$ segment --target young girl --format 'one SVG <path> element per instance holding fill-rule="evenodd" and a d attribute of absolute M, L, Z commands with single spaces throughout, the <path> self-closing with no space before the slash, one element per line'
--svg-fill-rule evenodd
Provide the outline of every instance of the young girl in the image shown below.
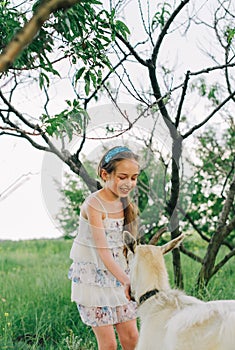
<path fill-rule="evenodd" d="M 130 201 L 128 195 L 136 185 L 139 170 L 138 157 L 127 147 L 118 146 L 111 149 L 101 159 L 98 169 L 98 173 L 104 183 L 104 187 L 88 196 L 81 208 L 79 230 L 78 234 L 74 241 L 70 255 L 73 262 L 70 269 L 69 276 L 72 281 L 72 294 L 71 299 L 76 302 L 82 321 L 92 327 L 96 337 L 99 350 L 113 350 L 117 349 L 115 330 L 116 329 L 123 350 L 134 350 L 137 343 L 138 333 L 136 322 L 136 304 L 130 300 L 130 283 L 122 237 L 124 227 L 136 236 L 137 209 Z"/>

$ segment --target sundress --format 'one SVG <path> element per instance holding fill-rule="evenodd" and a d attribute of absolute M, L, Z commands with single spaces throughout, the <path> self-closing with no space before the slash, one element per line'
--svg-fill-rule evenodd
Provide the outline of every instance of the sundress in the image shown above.
<path fill-rule="evenodd" d="M 69 278 L 72 282 L 71 291 L 71 300 L 76 302 L 82 321 L 86 324 L 93 327 L 111 325 L 131 320 L 137 318 L 137 310 L 136 303 L 127 299 L 124 292 L 124 288 L 120 283 L 105 266 L 101 259 L 95 246 L 88 222 L 81 214 L 78 234 L 74 240 L 70 253 L 70 257 L 73 261 L 69 271 Z M 128 275 L 129 272 L 126 260 L 123 254 L 123 244 L 122 235 L 124 219 L 119 219 L 109 218 L 107 213 L 100 199 L 95 194 L 95 197 L 102 207 L 107 216 L 103 221 L 108 247 L 111 251 L 114 259 L 121 267 Z"/>

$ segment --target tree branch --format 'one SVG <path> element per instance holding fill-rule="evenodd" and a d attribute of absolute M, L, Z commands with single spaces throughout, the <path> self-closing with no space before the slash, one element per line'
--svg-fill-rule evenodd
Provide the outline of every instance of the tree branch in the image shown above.
<path fill-rule="evenodd" d="M 195 223 L 192 219 L 190 215 L 184 211 L 182 207 L 178 206 L 179 211 L 180 211 L 189 222 L 195 230 L 200 236 L 201 238 L 207 242 L 211 241 L 210 240 L 210 238 L 208 236 L 204 235 L 204 234 Z"/>
<path fill-rule="evenodd" d="M 17 128 L 4 127 L 0 126 L 0 130 L 6 131 L 6 135 L 9 131 L 11 135 L 13 135 L 15 131 L 17 134 L 17 132 L 21 132 L 28 135 L 35 136 L 41 136 L 41 134 L 39 133 L 32 132 L 28 132 L 24 130 Z"/>
<path fill-rule="evenodd" d="M 23 138 L 27 139 L 31 144 L 34 147 L 39 150 L 46 151 L 51 151 L 50 148 L 43 146 L 37 143 L 30 137 L 27 134 L 24 130 L 18 129 L 11 129 L 13 130 L 19 133 L 20 134 L 17 134 L 9 132 L 1 132 L 0 135 L 7 135 L 16 137 Z M 0 127 L 0 129 L 4 129 L 2 128 Z"/>
<path fill-rule="evenodd" d="M 52 13 L 60 9 L 66 9 L 71 7 L 75 4 L 82 1 L 80 0 L 46 0 L 41 2 L 32 18 L 25 25 L 15 36 L 11 41 L 5 48 L 0 56 L 0 72 L 7 70 L 12 64 L 16 58 L 25 47 L 30 44 L 34 37 L 35 37 L 45 21 L 47 21 L 51 14 Z"/>
<path fill-rule="evenodd" d="M 98 92 L 104 85 L 104 84 L 108 79 L 112 73 L 116 71 L 116 70 L 126 59 L 129 55 L 130 54 L 124 54 L 124 57 L 113 67 L 112 68 L 102 80 L 102 82 L 97 87 L 93 93 L 88 97 L 85 100 L 84 105 L 84 109 L 86 109 L 88 104 L 93 97 L 94 99 L 94 97 Z"/>
<path fill-rule="evenodd" d="M 164 26 L 159 36 L 153 51 L 151 61 L 154 66 L 155 66 L 159 50 L 162 42 L 170 26 L 174 20 L 177 15 L 179 14 L 182 9 L 190 0 L 184 0 L 183 2 L 182 0 L 180 4 L 171 15 Z"/>
<path fill-rule="evenodd" d="M 226 222 L 228 218 L 229 212 L 233 202 L 235 195 L 235 174 L 234 174 L 231 185 L 230 186 L 227 197 L 224 204 L 222 209 L 221 214 L 218 221 L 218 226 L 217 231 L 219 232 L 225 225 L 226 227 Z M 233 222 L 235 223 L 235 216 L 232 221 Z M 227 226 L 227 229 L 229 224 L 231 227 L 231 221 Z"/>
<path fill-rule="evenodd" d="M 141 65 L 148 67 L 148 62 L 140 57 L 137 52 L 136 52 L 134 48 L 123 36 L 116 32 L 115 34 L 118 39 L 127 47 L 130 52 L 136 59 Z"/>
<path fill-rule="evenodd" d="M 200 236 L 203 240 L 209 243 L 210 242 L 210 238 L 203 233 L 200 229 L 195 223 L 192 219 L 189 213 L 186 213 L 182 208 L 178 206 L 179 211 L 180 211 L 189 222 L 195 230 Z M 231 244 L 227 241 L 223 241 L 223 243 L 221 243 L 229 249 L 232 250 L 233 248 Z M 231 233 L 231 230 L 230 231 Z"/>
<path fill-rule="evenodd" d="M 215 266 L 212 273 L 211 277 L 217 273 L 231 258 L 235 256 L 235 248 L 233 248 L 233 250 L 226 255 L 224 257 L 220 262 L 216 265 Z"/>
<path fill-rule="evenodd" d="M 224 198 L 225 200 L 224 192 L 228 181 L 230 177 L 233 173 L 235 169 L 235 156 L 234 156 L 232 161 L 231 168 L 226 176 L 225 180 L 223 184 L 222 191 L 221 189 L 221 194 L 222 198 Z"/>
<path fill-rule="evenodd" d="M 190 72 L 188 71 L 186 74 L 185 80 L 183 86 L 181 97 L 177 111 L 177 113 L 175 123 L 176 129 L 179 125 L 181 114 L 182 109 L 184 100 L 185 98 L 188 85 Z"/>
<path fill-rule="evenodd" d="M 190 72 L 190 76 L 194 76 L 201 75 L 205 73 L 209 73 L 216 70 L 220 70 L 228 68 L 231 68 L 235 66 L 235 63 L 231 63 L 231 64 L 218 65 L 213 67 L 209 67 L 201 70 L 199 71 L 194 72 Z"/>
<path fill-rule="evenodd" d="M 188 250 L 182 245 L 181 244 L 179 248 L 181 252 L 189 257 L 195 261 L 201 263 L 201 264 L 203 263 L 203 259 L 192 252 Z"/>
<path fill-rule="evenodd" d="M 221 103 L 213 110 L 211 114 L 200 123 L 191 128 L 188 132 L 183 135 L 182 136 L 183 139 L 185 139 L 189 136 L 193 134 L 193 132 L 197 130 L 207 123 L 226 103 L 235 96 L 235 91 L 231 94 Z"/>
<path fill-rule="evenodd" d="M 151 60 L 149 60 L 149 75 L 153 92 L 155 97 L 161 114 L 170 132 L 171 136 L 173 139 L 177 139 L 178 135 L 178 133 L 173 122 L 170 117 L 168 112 L 165 106 L 165 104 L 163 100 L 159 85 L 157 80 L 155 67 L 151 64 Z"/>

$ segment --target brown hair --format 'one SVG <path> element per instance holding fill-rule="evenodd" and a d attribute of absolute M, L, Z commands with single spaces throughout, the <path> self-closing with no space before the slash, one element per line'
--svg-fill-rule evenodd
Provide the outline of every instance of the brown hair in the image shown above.
<path fill-rule="evenodd" d="M 98 174 L 101 178 L 101 172 L 103 168 L 109 174 L 116 170 L 117 163 L 122 160 L 127 159 L 133 159 L 138 161 L 138 155 L 132 152 L 129 148 L 121 146 L 117 146 L 108 150 L 103 156 L 98 166 Z M 124 230 L 129 231 L 135 238 L 137 235 L 138 224 L 137 222 L 138 212 L 138 208 L 135 203 L 131 201 L 129 197 L 120 198 L 123 206 L 124 214 Z M 127 252 L 124 247 L 124 251 L 125 257 Z"/>

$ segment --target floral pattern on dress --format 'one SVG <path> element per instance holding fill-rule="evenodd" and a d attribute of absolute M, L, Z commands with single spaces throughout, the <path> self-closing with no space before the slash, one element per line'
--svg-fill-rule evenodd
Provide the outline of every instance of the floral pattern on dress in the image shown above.
<path fill-rule="evenodd" d="M 93 327 L 108 325 L 112 325 L 120 323 L 130 321 L 128 320 L 136 319 L 137 315 L 137 310 L 136 303 L 130 302 L 126 305 L 111 307 L 106 306 L 100 307 L 87 307 L 77 304 L 78 309 L 83 323 Z"/>
<path fill-rule="evenodd" d="M 107 241 L 110 248 L 121 247 L 123 246 L 122 233 L 123 228 L 123 224 L 124 220 L 122 219 L 111 219 L 109 218 L 104 220 L 105 230 Z"/>
<path fill-rule="evenodd" d="M 93 263 L 85 262 L 74 262 L 71 266 L 68 273 L 68 278 L 72 281 L 79 284 L 85 283 L 86 284 L 97 285 L 100 287 L 105 287 L 121 286 L 121 283 L 114 277 L 112 273 L 105 269 L 102 269 L 98 267 Z"/>

